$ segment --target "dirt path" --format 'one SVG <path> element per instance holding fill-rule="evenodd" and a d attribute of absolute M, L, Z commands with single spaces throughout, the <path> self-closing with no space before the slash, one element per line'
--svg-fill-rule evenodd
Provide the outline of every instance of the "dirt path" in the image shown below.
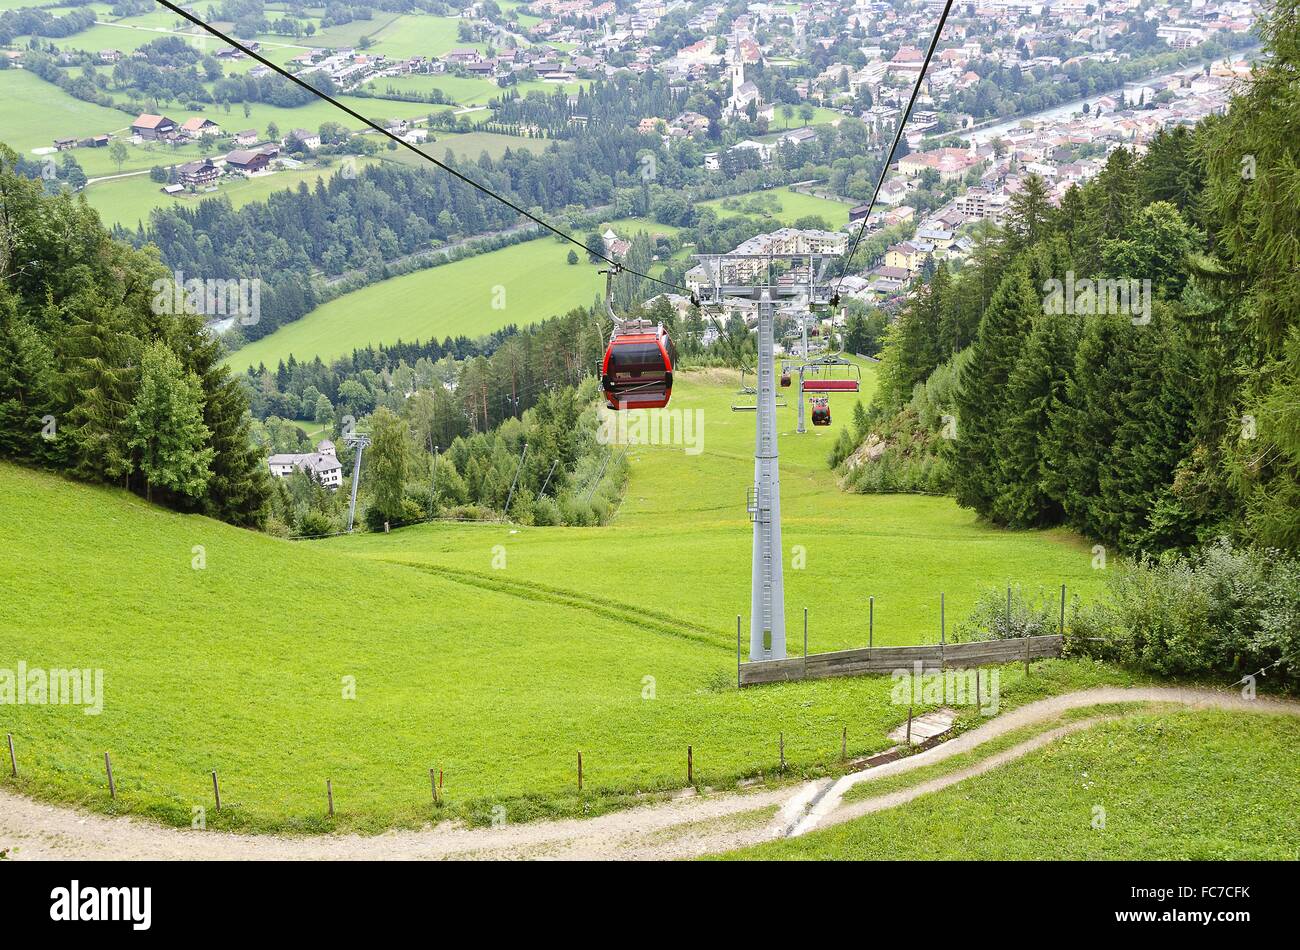
<path fill-rule="evenodd" d="M 1106 716 L 1065 724 L 957 771 L 900 791 L 844 805 L 841 796 L 853 785 L 909 771 L 951 758 L 1014 730 L 1053 719 L 1068 710 L 1113 703 L 1172 703 L 1190 707 L 1300 715 L 1300 704 L 1268 699 L 1244 700 L 1234 693 L 1154 687 L 1150 688 L 1098 688 L 1045 699 L 1014 710 L 920 754 L 834 780 L 824 779 L 789 787 L 695 796 L 584 820 L 550 821 L 471 830 L 447 824 L 416 831 L 395 831 L 376 836 L 340 835 L 310 837 L 252 836 L 169 828 L 130 818 L 104 816 L 41 803 L 0 790 L 0 849 L 10 848 L 13 859 L 71 859 L 94 860 L 152 859 L 331 860 L 362 859 L 583 859 L 611 860 L 687 858 L 741 847 L 834 824 L 910 801 L 1006 764 L 1069 733 L 1094 725 Z"/>

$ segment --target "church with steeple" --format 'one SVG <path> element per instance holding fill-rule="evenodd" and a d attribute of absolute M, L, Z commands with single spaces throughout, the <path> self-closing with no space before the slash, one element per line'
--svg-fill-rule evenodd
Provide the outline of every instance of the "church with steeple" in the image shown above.
<path fill-rule="evenodd" d="M 728 100 L 727 111 L 730 116 L 743 115 L 752 101 L 757 109 L 763 106 L 762 96 L 757 86 L 752 82 L 745 79 L 745 58 L 739 36 L 733 35 L 728 49 L 730 64 L 730 76 L 731 92 Z"/>

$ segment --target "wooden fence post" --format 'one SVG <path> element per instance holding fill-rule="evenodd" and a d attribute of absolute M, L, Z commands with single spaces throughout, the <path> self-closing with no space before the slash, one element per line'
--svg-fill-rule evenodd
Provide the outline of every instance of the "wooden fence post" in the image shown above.
<path fill-rule="evenodd" d="M 842 731 L 841 752 L 842 761 L 847 759 L 847 726 L 845 726 Z"/>
<path fill-rule="evenodd" d="M 1030 640 L 1028 626 L 1025 633 L 1025 652 L 1024 656 L 1025 670 L 1026 677 L 1030 672 Z"/>
<path fill-rule="evenodd" d="M 18 773 L 17 769 L 15 752 L 12 734 L 7 734 L 7 739 L 10 761 L 11 759 L 11 771 L 12 777 L 17 778 Z"/>
<path fill-rule="evenodd" d="M 688 778 L 688 785 L 694 785 L 693 772 L 693 747 L 688 745 L 687 756 Z"/>
<path fill-rule="evenodd" d="M 217 811 L 221 811 L 221 802 L 217 771 L 213 770 L 211 774 L 214 791 L 215 805 Z"/>
<path fill-rule="evenodd" d="M 874 596 L 869 598 L 869 647 L 874 647 Z"/>
<path fill-rule="evenodd" d="M 583 758 L 580 750 L 577 754 L 577 775 L 579 792 L 583 789 Z"/>
<path fill-rule="evenodd" d="M 435 768 L 430 768 L 429 773 L 432 791 L 433 802 L 436 806 L 439 800 L 438 789 L 438 780 Z"/>
<path fill-rule="evenodd" d="M 808 637 L 808 609 L 806 606 L 803 611 L 803 678 L 807 680 Z"/>
<path fill-rule="evenodd" d="M 741 626 L 742 620 L 741 615 L 737 615 L 737 685 L 739 689 L 742 685 L 741 680 Z"/>
<path fill-rule="evenodd" d="M 110 754 L 106 751 L 104 755 L 105 766 L 109 785 L 111 798 L 115 799 L 115 783 L 111 765 Z"/>
<path fill-rule="evenodd" d="M 334 808 L 334 804 L 332 792 L 332 781 L 327 778 L 327 791 L 328 813 L 329 817 L 333 818 L 335 813 Z"/>
<path fill-rule="evenodd" d="M 945 653 L 946 645 L 946 625 L 945 594 L 941 591 L 940 600 L 940 618 L 941 622 L 940 651 L 940 670 L 945 669 L 946 665 Z"/>
<path fill-rule="evenodd" d="M 909 712 L 906 733 L 906 742 L 909 747 L 911 746 L 912 725 L 913 715 L 913 707 L 909 704 Z"/>
<path fill-rule="evenodd" d="M 1061 586 L 1060 613 L 1059 632 L 1062 637 L 1064 636 L 1066 603 L 1066 586 L 1063 582 Z"/>
<path fill-rule="evenodd" d="M 785 769 L 784 740 L 783 731 L 779 733 L 779 771 L 783 774 Z"/>
<path fill-rule="evenodd" d="M 976 666 L 976 704 L 977 709 L 982 705 L 981 700 L 981 685 L 980 668 Z"/>
<path fill-rule="evenodd" d="M 1006 635 L 1009 639 L 1011 635 L 1012 594 L 1012 588 L 1008 584 L 1007 591 L 1006 616 Z"/>

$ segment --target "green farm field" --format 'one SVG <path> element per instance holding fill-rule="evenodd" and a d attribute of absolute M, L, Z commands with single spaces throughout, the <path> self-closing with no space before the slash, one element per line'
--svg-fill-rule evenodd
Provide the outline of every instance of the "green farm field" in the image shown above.
<path fill-rule="evenodd" d="M 452 133 L 437 131 L 434 140 L 420 145 L 421 150 L 428 155 L 442 161 L 449 149 L 460 163 L 475 163 L 482 153 L 486 152 L 494 159 L 500 159 L 506 150 L 529 150 L 536 154 L 542 152 L 551 144 L 551 140 L 542 137 L 526 138 L 479 131 L 463 133 Z M 424 159 L 403 148 L 392 151 L 384 151 L 378 154 L 383 161 L 395 161 L 428 171 L 433 167 Z"/>
<path fill-rule="evenodd" d="M 124 112 L 76 99 L 57 87 L 24 70 L 0 69 L 0 139 L 20 153 L 31 159 L 30 151 L 35 148 L 49 148 L 57 137 L 83 137 L 127 129 L 133 119 Z M 77 149 L 73 153 L 81 162 L 90 151 L 108 151 L 104 149 Z M 40 109 L 33 108 L 33 103 L 40 103 Z"/>
<path fill-rule="evenodd" d="M 31 795 L 188 825 L 193 804 L 207 804 L 212 769 L 222 774 L 223 812 L 209 815 L 209 827 L 300 831 L 416 825 L 436 816 L 428 799 L 428 768 L 445 771 L 445 813 L 483 821 L 498 802 L 515 821 L 551 814 L 591 814 L 632 801 L 634 793 L 683 785 L 685 745 L 694 745 L 697 781 L 717 786 L 776 768 L 776 734 L 783 733 L 791 777 L 819 773 L 838 758 L 841 727 L 848 726 L 851 755 L 880 749 L 906 712 L 891 703 L 888 677 L 797 683 L 740 692 L 735 687 L 735 614 L 747 613 L 749 536 L 743 497 L 752 472 L 752 415 L 731 412 L 734 377 L 685 373 L 674 395 L 675 408 L 706 413 L 703 452 L 687 456 L 680 446 L 637 446 L 625 502 L 613 525 L 588 529 L 436 524 L 315 543 L 288 542 L 148 506 L 131 495 L 0 464 L 0 569 L 12 581 L 0 615 L 0 653 L 36 666 L 104 669 L 104 712 L 92 717 L 71 706 L 0 707 L 0 731 L 13 732 L 23 767 L 15 786 Z M 821 459 L 849 407 L 844 401 L 829 432 L 795 438 L 789 409 L 782 412 L 787 552 L 804 545 L 808 567 L 787 570 L 787 614 L 796 653 L 800 606 L 810 605 L 814 651 L 865 641 L 864 596 L 876 593 L 879 642 L 902 643 L 931 639 L 941 577 L 954 617 L 987 585 L 1068 581 L 1085 595 L 1098 587 L 1084 545 L 1064 533 L 1009 533 L 981 527 L 946 499 L 840 494 Z M 119 798 L 110 802 L 101 777 L 104 749 L 112 751 Z M 1002 696 L 1048 679 L 1006 669 Z M 322 815 L 324 779 L 332 779 L 338 815 L 332 823 Z M 587 792 L 574 789 L 574 760 L 583 751 Z M 647 574 L 647 551 L 664 551 L 663 566 Z M 506 569 L 491 568 L 496 546 L 505 548 Z M 355 677 L 356 699 L 344 699 L 345 677 Z M 205 567 L 192 567 L 200 545 Z"/>
<path fill-rule="evenodd" d="M 1023 758 L 902 805 L 803 836 L 765 844 L 728 855 L 735 860 L 1294 860 L 1300 849 L 1300 831 L 1293 820 L 1278 819 L 1300 813 L 1300 717 L 1214 711 L 1147 713 L 1102 723 L 1062 737 Z M 1095 827 L 1098 805 L 1104 810 L 1104 827 Z"/>
<path fill-rule="evenodd" d="M 283 170 L 271 175 L 248 178 L 223 179 L 215 192 L 184 193 L 169 197 L 160 191 L 160 185 L 145 174 L 106 180 L 91 184 L 84 192 L 88 203 L 97 210 L 106 225 L 117 223 L 133 228 L 139 221 L 147 221 L 150 209 L 171 204 L 193 207 L 203 200 L 225 197 L 237 208 L 254 201 L 263 201 L 273 192 L 296 188 L 301 181 L 313 187 L 318 179 L 329 179 L 339 167 L 312 166 Z M 359 159 L 358 168 L 373 163 L 371 159 Z"/>
<path fill-rule="evenodd" d="M 376 26 L 383 24 L 382 29 L 373 29 L 367 34 L 375 41 L 370 51 L 397 58 L 421 55 L 441 57 L 453 49 L 467 49 L 486 50 L 486 44 L 460 41 L 457 36 L 459 17 L 443 17 L 420 14 L 405 14 L 394 19 L 386 14 L 380 14 L 371 22 Z M 315 36 L 311 42 L 319 45 L 320 38 Z"/>
<path fill-rule="evenodd" d="M 319 356 L 325 361 L 367 345 L 464 335 L 475 338 L 510 324 L 527 325 L 591 302 L 603 289 L 603 278 L 590 266 L 566 264 L 568 247 L 548 238 L 528 241 L 485 254 L 382 281 L 330 301 L 300 319 L 233 353 L 227 362 L 241 370 L 247 365 L 274 364 L 293 353 L 299 360 Z M 493 306 L 499 299 L 505 303 L 499 310 Z"/>
<path fill-rule="evenodd" d="M 500 96 L 504 91 L 493 81 L 476 77 L 465 77 L 443 74 L 418 74 L 408 76 L 371 78 L 366 87 L 377 96 L 385 95 L 389 88 L 404 94 L 426 94 L 437 89 L 458 104 L 483 103 L 492 98 Z"/>
<path fill-rule="evenodd" d="M 833 230 L 848 224 L 849 203 L 831 200 L 794 191 L 787 186 L 775 189 L 745 193 L 733 197 L 742 202 L 757 196 L 774 198 L 780 207 L 772 211 L 772 218 L 784 225 L 790 225 L 801 217 L 816 215 L 822 217 Z M 730 210 L 722 206 L 724 199 L 714 199 L 700 203 L 700 207 L 711 207 L 721 219 L 749 213 L 743 210 Z"/>

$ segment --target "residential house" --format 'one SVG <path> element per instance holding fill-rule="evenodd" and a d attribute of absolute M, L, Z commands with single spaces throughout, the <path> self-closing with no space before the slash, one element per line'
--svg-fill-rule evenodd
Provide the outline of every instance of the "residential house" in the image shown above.
<path fill-rule="evenodd" d="M 885 266 L 905 270 L 910 276 L 919 270 L 927 257 L 933 253 L 934 245 L 928 241 L 906 241 L 889 247 L 886 252 L 885 259 Z"/>
<path fill-rule="evenodd" d="M 267 462 L 273 477 L 289 478 L 295 470 L 304 470 L 313 476 L 325 487 L 331 490 L 337 490 L 342 484 L 342 467 L 337 457 L 335 446 L 329 439 L 320 441 L 314 453 L 284 453 L 272 455 Z"/>
<path fill-rule="evenodd" d="M 289 139 L 299 143 L 307 149 L 315 150 L 321 146 L 321 139 L 319 134 L 305 129 L 295 128 L 289 134 Z"/>
<path fill-rule="evenodd" d="M 204 117 L 194 117 L 189 119 L 180 126 L 180 132 L 188 138 L 196 139 L 204 135 L 216 136 L 221 134 L 221 127 L 216 122 Z"/>
<path fill-rule="evenodd" d="M 221 175 L 221 170 L 209 157 L 201 160 L 187 163 L 178 166 L 176 170 L 179 181 L 186 185 L 197 186 L 209 184 L 217 179 Z"/>

